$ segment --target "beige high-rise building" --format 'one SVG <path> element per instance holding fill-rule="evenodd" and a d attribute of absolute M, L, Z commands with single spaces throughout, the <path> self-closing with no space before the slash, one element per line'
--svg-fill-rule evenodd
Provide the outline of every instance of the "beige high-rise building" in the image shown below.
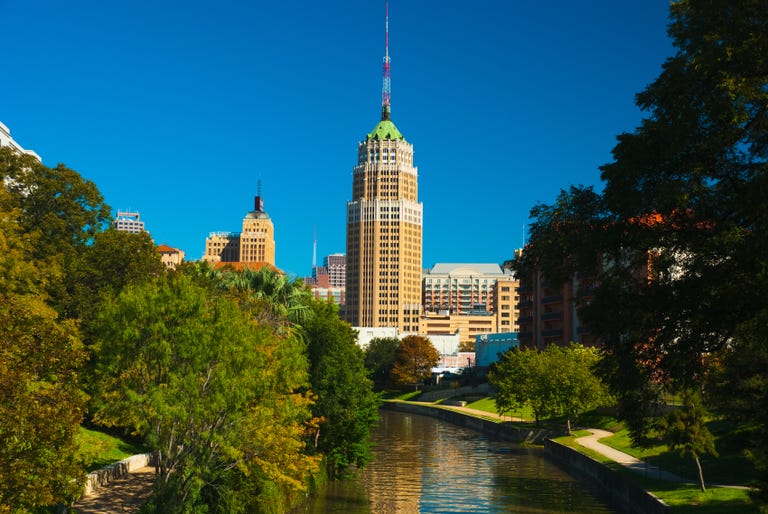
<path fill-rule="evenodd" d="M 389 112 L 385 110 L 382 119 L 358 147 L 358 163 L 353 172 L 353 199 L 347 205 L 347 245 L 346 318 L 353 326 L 376 327 L 388 326 L 397 327 L 402 332 L 418 332 L 421 298 L 422 224 L 423 205 L 418 201 L 417 169 L 413 164 L 413 146 L 408 143 L 389 118 Z"/>
<path fill-rule="evenodd" d="M 241 233 L 225 232 L 212 232 L 206 240 L 206 249 L 202 260 L 212 263 L 238 262 L 243 263 L 265 263 L 275 266 L 275 250 L 274 227 L 271 219 L 265 211 L 262 198 L 259 194 L 254 200 L 254 210 L 247 213 L 242 222 L 242 229 Z"/>
<path fill-rule="evenodd" d="M 421 300 L 421 283 L 423 207 L 418 200 L 417 168 L 413 164 L 413 146 L 407 142 L 391 120 L 390 103 L 390 68 L 388 27 L 389 23 L 387 8 L 381 120 L 358 146 L 358 159 L 353 171 L 352 200 L 347 203 L 347 244 L 345 318 L 355 327 L 397 327 L 400 332 L 418 332 Z"/>

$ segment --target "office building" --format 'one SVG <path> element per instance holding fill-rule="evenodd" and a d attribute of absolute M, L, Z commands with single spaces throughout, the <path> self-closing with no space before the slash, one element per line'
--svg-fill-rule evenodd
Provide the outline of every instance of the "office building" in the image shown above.
<path fill-rule="evenodd" d="M 253 263 L 268 264 L 273 267 L 275 266 L 275 250 L 274 227 L 271 219 L 264 209 L 263 199 L 259 193 L 254 200 L 254 209 L 246 214 L 242 222 L 242 232 L 211 232 L 206 240 L 205 253 L 202 260 L 211 263 Z"/>
<path fill-rule="evenodd" d="M 29 155 L 35 158 L 37 161 L 42 162 L 40 156 L 36 153 L 34 151 L 25 149 L 11 137 L 11 133 L 7 126 L 0 122 L 0 147 L 9 147 L 16 153 L 22 155 Z"/>
<path fill-rule="evenodd" d="M 117 230 L 132 233 L 139 233 L 145 231 L 145 223 L 140 219 L 140 215 L 138 212 L 118 211 L 115 218 L 112 223 L 113 228 Z"/>
<path fill-rule="evenodd" d="M 353 169 L 352 200 L 347 203 L 346 304 L 343 317 L 354 326 L 373 327 L 397 327 L 401 332 L 414 333 L 418 331 L 421 301 L 422 224 L 423 205 L 418 201 L 418 180 L 417 169 L 413 163 L 413 145 L 404 138 L 391 119 L 389 83 L 388 19 L 387 15 L 381 119 L 363 141 L 358 144 L 357 164 Z"/>

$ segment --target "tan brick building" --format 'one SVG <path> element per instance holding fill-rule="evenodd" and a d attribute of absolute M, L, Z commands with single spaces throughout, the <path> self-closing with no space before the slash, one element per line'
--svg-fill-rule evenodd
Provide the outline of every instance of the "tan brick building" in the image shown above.
<path fill-rule="evenodd" d="M 345 317 L 353 326 L 376 327 L 396 327 L 402 332 L 418 332 L 421 301 L 422 217 L 423 206 L 418 200 L 417 168 L 413 164 L 413 146 L 408 143 L 389 118 L 389 110 L 384 108 L 381 120 L 358 146 L 358 162 L 353 171 L 352 200 L 347 203 L 346 300 Z"/>
<path fill-rule="evenodd" d="M 247 213 L 242 222 L 242 229 L 241 233 L 227 232 L 212 232 L 206 240 L 206 247 L 203 261 L 213 263 L 225 262 L 256 263 L 265 263 L 275 267 L 275 250 L 274 227 L 271 219 L 264 209 L 263 201 L 260 195 L 255 197 L 254 210 Z"/>

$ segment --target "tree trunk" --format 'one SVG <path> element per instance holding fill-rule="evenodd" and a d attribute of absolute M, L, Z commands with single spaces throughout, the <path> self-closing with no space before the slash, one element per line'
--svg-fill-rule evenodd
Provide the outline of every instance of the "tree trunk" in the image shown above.
<path fill-rule="evenodd" d="M 567 433 L 570 437 L 572 435 L 571 422 L 570 417 L 568 417 L 567 420 Z"/>
<path fill-rule="evenodd" d="M 703 474 L 702 468 L 700 462 L 700 461 L 697 455 L 694 455 L 694 459 L 696 463 L 698 470 L 700 485 L 701 491 L 706 493 L 706 489 Z"/>

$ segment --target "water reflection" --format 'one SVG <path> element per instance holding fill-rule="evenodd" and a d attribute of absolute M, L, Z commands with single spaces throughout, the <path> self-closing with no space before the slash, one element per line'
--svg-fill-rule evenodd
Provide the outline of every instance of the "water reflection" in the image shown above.
<path fill-rule="evenodd" d="M 510 443 L 490 440 L 487 436 L 427 417 L 382 411 L 379 426 L 374 434 L 376 459 L 361 473 L 358 480 L 334 483 L 299 512 L 312 513 L 450 513 L 545 513 L 558 512 L 599 514 L 613 512 L 570 476 L 544 458 L 540 450 L 523 448 Z"/>

